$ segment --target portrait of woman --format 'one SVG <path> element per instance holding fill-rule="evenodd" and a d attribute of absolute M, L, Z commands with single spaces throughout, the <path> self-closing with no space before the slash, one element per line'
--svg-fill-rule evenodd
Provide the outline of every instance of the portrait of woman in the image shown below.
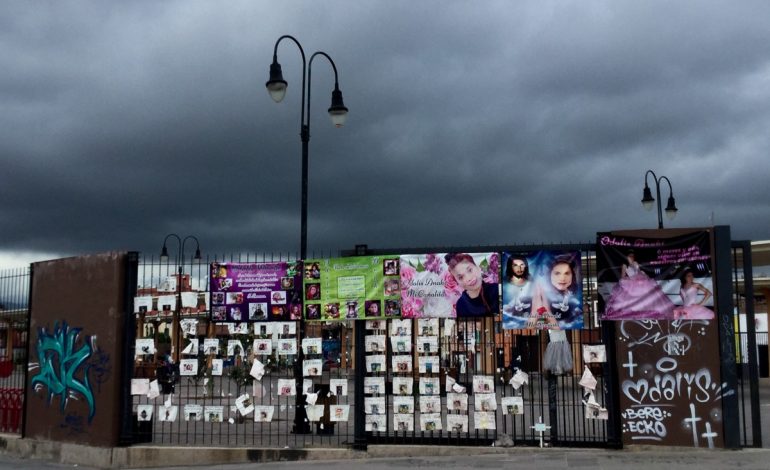
<path fill-rule="evenodd" d="M 633 319 L 673 319 L 675 306 L 655 280 L 647 276 L 636 259 L 635 253 L 631 251 L 626 254 L 626 263 L 622 264 L 620 280 L 612 290 L 605 308 L 604 319 L 610 320 Z"/>
<path fill-rule="evenodd" d="M 690 269 L 686 269 L 682 274 L 680 279 L 681 284 L 680 295 L 683 304 L 673 309 L 674 318 L 687 320 L 698 319 L 714 319 L 715 315 L 713 311 L 704 306 L 708 300 L 712 295 L 711 291 L 706 288 L 701 284 L 695 281 L 694 273 Z M 702 294 L 702 299 L 698 301 L 699 294 Z"/>
<path fill-rule="evenodd" d="M 456 303 L 456 311 L 457 317 L 477 317 L 495 314 L 499 311 L 499 304 L 498 285 L 484 282 L 481 268 L 477 265 L 472 256 L 466 253 L 449 253 L 444 256 L 449 271 L 463 292 Z"/>
<path fill-rule="evenodd" d="M 321 295 L 320 288 L 320 284 L 314 283 L 306 285 L 305 296 L 306 300 L 320 300 Z"/>
<path fill-rule="evenodd" d="M 540 283 L 536 287 L 532 312 L 527 322 L 527 327 L 534 327 L 539 323 L 545 323 L 544 327 L 550 329 L 559 329 L 559 320 L 569 320 L 582 318 L 582 309 L 581 300 L 577 293 L 579 287 L 575 257 L 570 254 L 562 254 L 553 257 L 546 265 L 546 272 Z"/>

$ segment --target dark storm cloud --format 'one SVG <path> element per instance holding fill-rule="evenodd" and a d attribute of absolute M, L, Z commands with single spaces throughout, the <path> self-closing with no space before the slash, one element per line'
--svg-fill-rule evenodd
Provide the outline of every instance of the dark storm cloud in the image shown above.
<path fill-rule="evenodd" d="M 349 248 L 358 242 L 381 247 L 587 241 L 600 229 L 655 227 L 655 214 L 642 211 L 640 203 L 645 169 L 671 177 L 680 212 L 671 227 L 731 224 L 735 238 L 766 238 L 770 211 L 765 158 L 770 109 L 770 33 L 764 21 L 770 14 L 767 2 L 336 2 L 282 2 L 279 7 L 262 2 L 3 3 L 0 7 L 0 157 L 0 216 L 4 229 L 1 252 L 81 253 L 118 248 L 155 252 L 165 233 L 196 234 L 208 252 L 298 249 L 300 171 L 299 106 L 301 63 L 297 49 L 285 41 L 277 52 L 290 88 L 283 104 L 272 103 L 264 88 L 276 38 L 292 33 L 303 43 L 307 57 L 319 48 L 334 57 L 350 117 L 344 129 L 333 129 L 325 113 L 333 84 L 331 69 L 321 57 L 313 64 L 310 157 L 309 244 L 311 250 Z"/>

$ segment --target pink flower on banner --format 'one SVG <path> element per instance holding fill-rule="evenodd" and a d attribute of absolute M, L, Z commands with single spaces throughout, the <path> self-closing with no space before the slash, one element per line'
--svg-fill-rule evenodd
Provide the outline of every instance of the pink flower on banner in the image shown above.
<path fill-rule="evenodd" d="M 402 297 L 404 296 L 404 292 L 408 290 L 412 285 L 412 281 L 416 273 L 415 268 L 408 264 L 403 264 L 402 262 L 400 269 L 400 278 L 402 293 Z"/>
<path fill-rule="evenodd" d="M 453 303 L 455 303 L 462 293 L 462 291 L 453 275 L 448 271 L 446 271 L 443 276 L 444 289 L 445 297 Z"/>
<path fill-rule="evenodd" d="M 422 317 L 422 313 L 423 303 L 421 299 L 414 297 L 407 296 L 402 298 L 402 314 L 403 318 L 418 318 Z"/>
<path fill-rule="evenodd" d="M 495 252 L 496 253 L 491 253 L 488 259 L 488 267 L 486 271 L 483 275 L 483 281 L 487 283 L 494 284 L 499 283 L 499 275 L 500 263 L 499 254 Z"/>
<path fill-rule="evenodd" d="M 426 270 L 433 273 L 438 274 L 440 273 L 442 264 L 441 262 L 441 258 L 434 254 L 427 254 L 424 266 Z"/>

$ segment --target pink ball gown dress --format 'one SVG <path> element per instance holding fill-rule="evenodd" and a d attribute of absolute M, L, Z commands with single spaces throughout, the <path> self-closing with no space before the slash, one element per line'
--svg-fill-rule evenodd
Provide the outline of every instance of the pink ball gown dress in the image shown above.
<path fill-rule="evenodd" d="M 676 308 L 674 312 L 676 318 L 688 320 L 695 319 L 703 319 L 707 320 L 714 319 L 715 315 L 713 311 L 703 306 L 699 305 L 697 301 L 698 291 L 697 286 L 693 285 L 687 288 L 680 289 L 680 295 L 683 301 L 683 306 Z"/>
<path fill-rule="evenodd" d="M 642 319 L 659 320 L 674 319 L 674 312 L 675 306 L 654 279 L 649 278 L 639 267 L 636 262 L 626 268 L 626 274 L 613 289 L 606 304 L 604 319 L 609 320 L 627 320 Z"/>

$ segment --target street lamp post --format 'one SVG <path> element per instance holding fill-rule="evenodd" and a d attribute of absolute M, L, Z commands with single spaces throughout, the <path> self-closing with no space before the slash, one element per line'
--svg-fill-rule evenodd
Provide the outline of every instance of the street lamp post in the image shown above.
<path fill-rule="evenodd" d="M 177 296 L 176 303 L 176 307 L 172 323 L 172 330 L 174 337 L 174 349 L 173 354 L 174 362 L 178 365 L 180 357 L 181 338 L 180 329 L 181 303 L 181 287 L 183 274 L 184 256 L 186 242 L 191 239 L 195 241 L 196 245 L 196 249 L 193 259 L 195 261 L 201 261 L 201 255 L 199 242 L 196 237 L 191 235 L 187 236 L 183 239 L 174 232 L 165 236 L 160 257 L 160 262 L 167 262 L 169 258 L 167 244 L 168 238 L 175 238 L 178 243 L 178 273 L 176 291 Z"/>
<path fill-rule="evenodd" d="M 335 83 L 328 112 L 335 127 L 342 127 L 347 117 L 348 109 L 344 105 L 342 95 L 338 83 L 338 74 L 335 63 L 328 54 L 320 51 L 313 53 L 308 63 L 303 48 L 295 37 L 288 35 L 283 35 L 276 42 L 274 48 L 273 61 L 270 67 L 270 77 L 265 86 L 274 102 L 281 102 L 285 96 L 288 83 L 283 79 L 281 67 L 277 60 L 277 52 L 279 43 L 284 39 L 288 39 L 295 43 L 299 49 L 302 59 L 301 121 L 302 163 L 301 188 L 301 218 L 300 259 L 305 260 L 307 256 L 307 223 L 309 146 L 310 132 L 310 108 L 312 67 L 314 59 L 319 56 L 325 57 L 331 65 L 334 72 Z M 306 418 L 305 405 L 306 401 L 301 389 L 302 363 L 304 356 L 302 349 L 298 347 L 298 357 L 294 366 L 297 388 L 294 428 L 294 434 L 306 434 L 310 432 L 310 425 Z M 304 337 L 305 327 L 304 316 L 300 316 L 298 337 Z"/>
<path fill-rule="evenodd" d="M 655 183 L 657 199 L 658 228 L 663 229 L 662 210 L 660 188 L 660 183 L 663 179 L 668 183 L 669 189 L 669 195 L 665 212 L 668 219 L 673 220 L 678 210 L 675 204 L 675 200 L 673 196 L 673 191 L 670 180 L 665 176 L 657 177 L 655 173 L 651 170 L 647 170 L 645 174 L 645 186 L 643 192 L 643 198 L 641 201 L 646 210 L 651 210 L 656 199 L 652 195 L 647 182 L 647 177 L 651 174 Z"/>

